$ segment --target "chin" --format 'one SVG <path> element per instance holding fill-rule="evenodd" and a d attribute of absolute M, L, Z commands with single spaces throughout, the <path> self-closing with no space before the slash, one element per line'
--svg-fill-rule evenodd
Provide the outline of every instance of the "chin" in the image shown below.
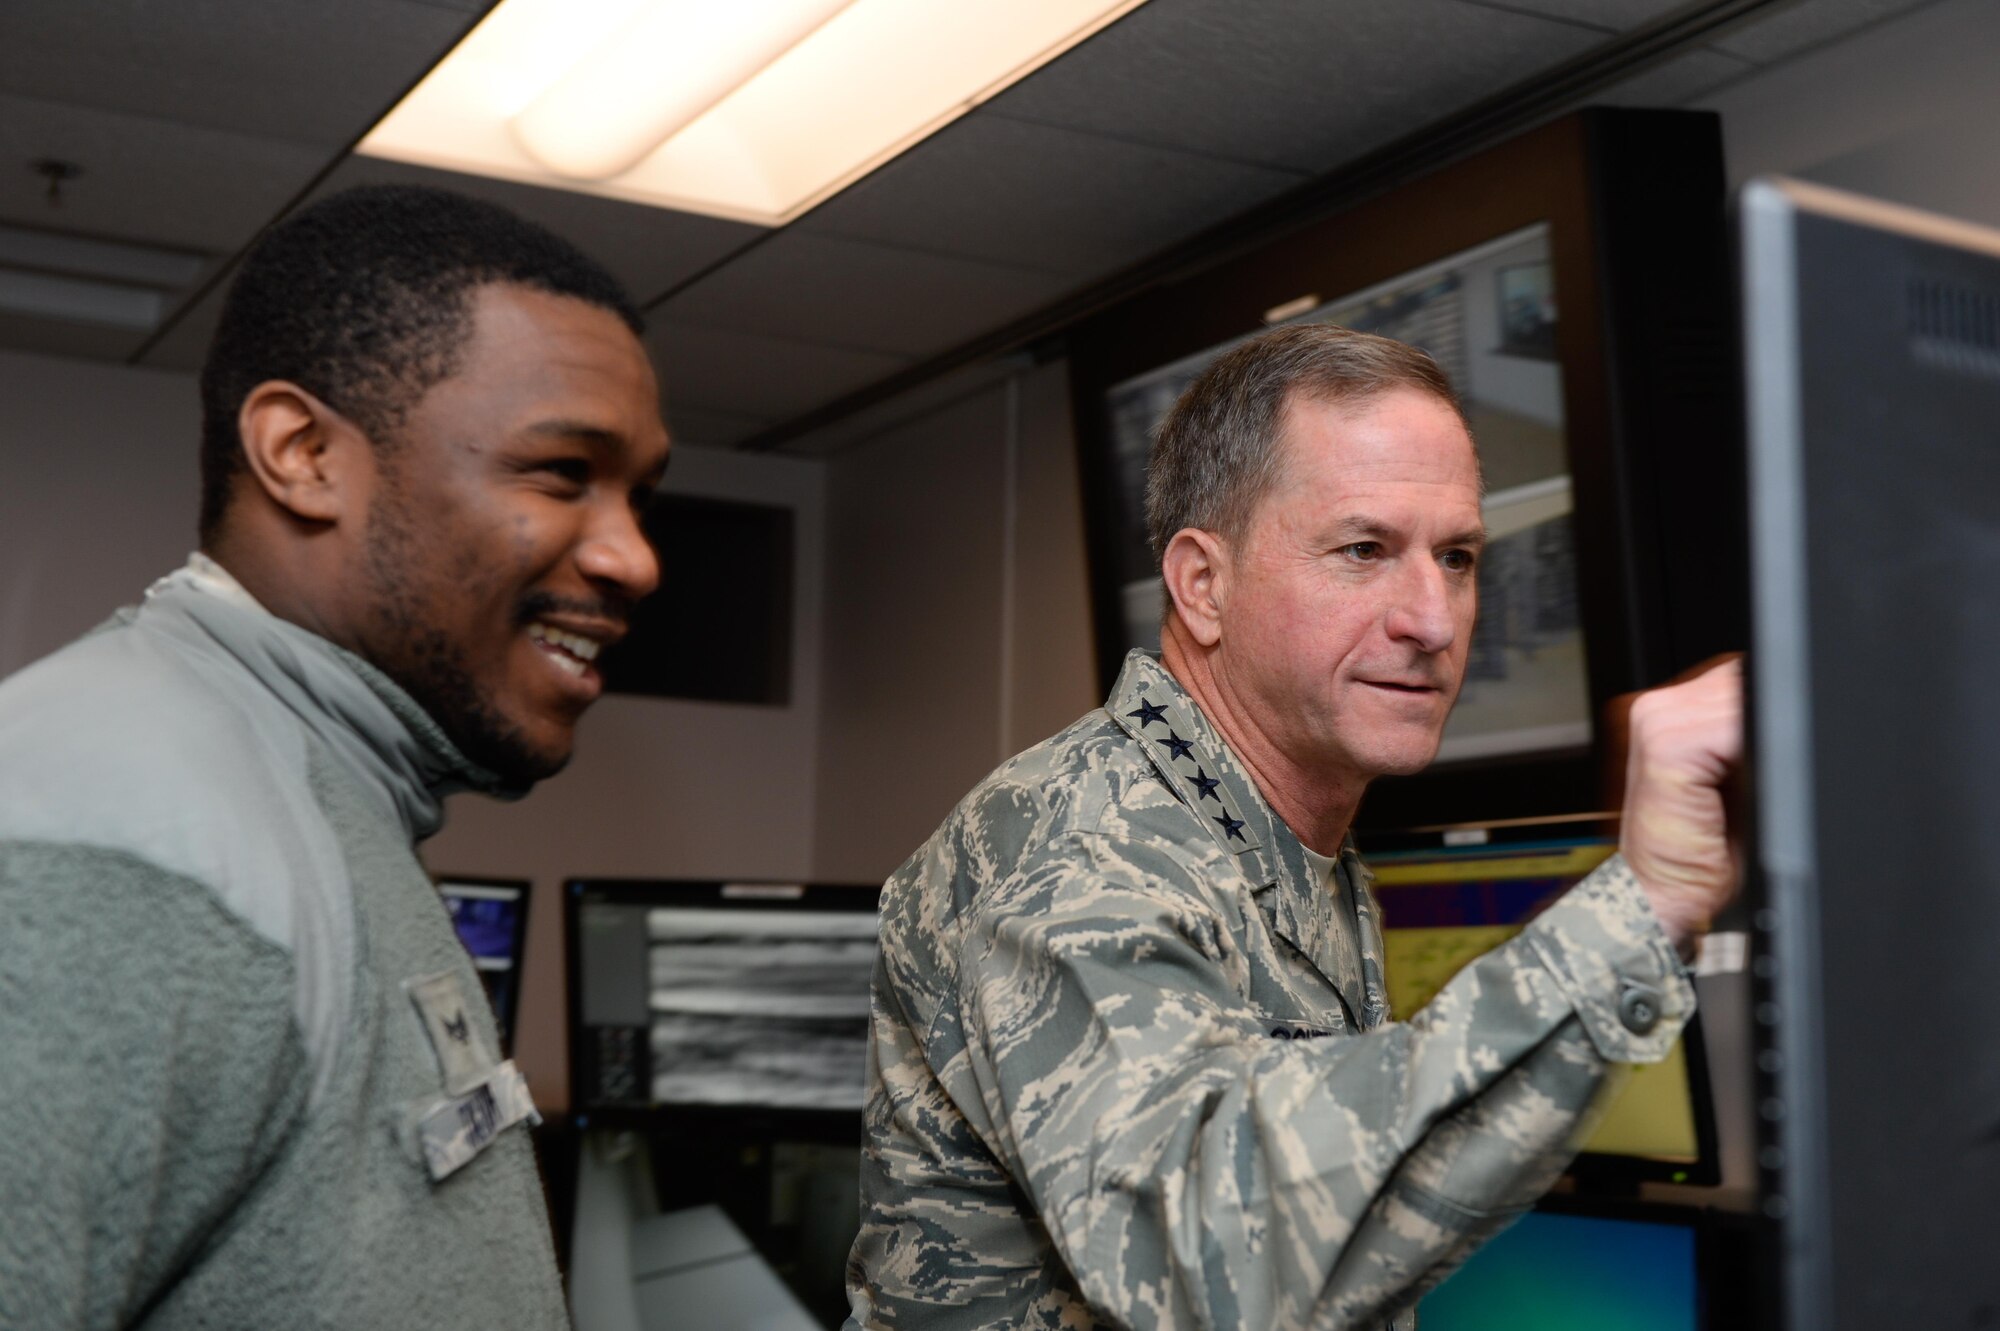
<path fill-rule="evenodd" d="M 1375 775 L 1396 777 L 1415 775 L 1427 769 L 1434 762 L 1440 743 L 1440 736 L 1433 735 L 1421 742 L 1390 747 L 1377 753 L 1371 767 Z"/>
<path fill-rule="evenodd" d="M 468 759 L 499 777 L 509 787 L 526 787 L 550 778 L 565 768 L 573 755 L 574 729 L 523 720 L 487 703 L 438 717 L 445 730 Z"/>

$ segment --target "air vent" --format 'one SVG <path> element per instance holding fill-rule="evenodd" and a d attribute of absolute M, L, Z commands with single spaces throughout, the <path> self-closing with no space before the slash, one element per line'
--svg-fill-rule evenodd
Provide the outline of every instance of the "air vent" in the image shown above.
<path fill-rule="evenodd" d="M 2000 291 L 1981 290 L 1956 283 L 1926 278 L 1912 278 L 1908 284 L 1908 322 L 1913 354 L 1921 362 L 1938 368 L 2000 379 Z"/>

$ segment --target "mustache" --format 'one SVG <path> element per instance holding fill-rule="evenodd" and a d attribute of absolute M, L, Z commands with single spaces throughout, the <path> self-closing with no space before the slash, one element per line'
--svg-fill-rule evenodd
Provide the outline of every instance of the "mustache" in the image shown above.
<path fill-rule="evenodd" d="M 606 620 L 625 628 L 629 627 L 637 602 L 635 598 L 613 593 L 590 599 L 561 596 L 546 592 L 531 592 L 522 598 L 517 607 L 517 623 L 524 625 L 538 619 L 553 615 L 567 615 L 587 619 Z"/>

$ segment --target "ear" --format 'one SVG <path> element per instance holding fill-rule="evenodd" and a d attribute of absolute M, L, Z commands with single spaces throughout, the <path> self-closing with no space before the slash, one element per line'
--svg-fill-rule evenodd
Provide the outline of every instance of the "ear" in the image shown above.
<path fill-rule="evenodd" d="M 357 468 L 368 464 L 359 454 L 369 451 L 368 441 L 353 424 L 307 390 L 287 381 L 275 380 L 258 384 L 246 396 L 239 411 L 238 427 L 250 474 L 273 503 L 304 522 L 335 523 L 357 503 Z"/>
<path fill-rule="evenodd" d="M 1213 533 L 1197 528 L 1183 528 L 1171 538 L 1162 556 L 1162 577 L 1177 614 L 1198 645 L 1211 648 L 1222 638 L 1221 618 L 1227 590 L 1229 555 L 1226 545 Z"/>

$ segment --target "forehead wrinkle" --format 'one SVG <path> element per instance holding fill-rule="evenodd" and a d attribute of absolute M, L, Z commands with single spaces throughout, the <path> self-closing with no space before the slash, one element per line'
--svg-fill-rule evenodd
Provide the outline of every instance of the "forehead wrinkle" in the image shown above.
<path fill-rule="evenodd" d="M 1370 539 L 1388 541 L 1402 538 L 1407 534 L 1405 529 L 1393 523 L 1365 513 L 1345 515 L 1334 523 L 1332 533 L 1338 539 Z M 1483 522 L 1475 526 L 1462 528 L 1441 538 L 1438 543 L 1442 545 L 1484 545 L 1487 538 Z"/>

